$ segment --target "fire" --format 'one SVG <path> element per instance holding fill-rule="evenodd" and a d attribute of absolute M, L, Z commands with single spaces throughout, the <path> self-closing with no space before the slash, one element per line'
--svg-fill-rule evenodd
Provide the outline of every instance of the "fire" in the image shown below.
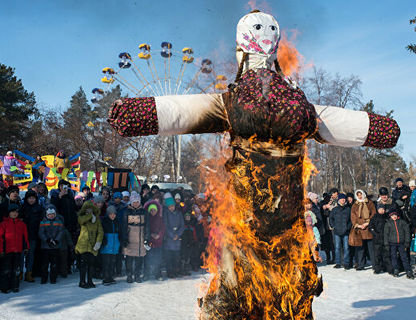
<path fill-rule="evenodd" d="M 281 39 L 279 43 L 278 56 L 278 60 L 283 72 L 285 76 L 289 76 L 295 73 L 300 71 L 304 59 L 303 57 L 296 48 L 293 42 L 295 41 L 296 37 L 296 31 L 289 40 L 285 32 L 283 31 Z"/>
<path fill-rule="evenodd" d="M 223 154 L 220 159 L 210 160 L 205 164 L 214 170 L 207 171 L 205 179 L 215 194 L 208 248 L 204 266 L 213 276 L 206 294 L 199 319 L 307 319 L 312 316 L 311 309 L 313 291 L 320 285 L 310 247 L 314 236 L 306 231 L 303 215 L 302 193 L 297 201 L 279 196 L 278 200 L 273 197 L 276 193 L 276 186 L 282 183 L 280 174 L 284 175 L 285 171 L 269 178 L 267 188 L 260 184 L 267 169 L 263 165 L 257 166 L 250 160 L 242 165 L 232 166 Z M 265 220 L 273 222 L 273 212 L 269 212 L 271 208 L 291 208 L 296 208 L 292 223 L 285 226 L 281 232 L 274 234 L 267 233 L 273 226 L 264 225 Z M 313 169 L 313 165 L 307 157 L 302 156 L 300 161 L 291 168 L 283 168 L 295 171 L 300 168 L 301 183 L 305 185 Z M 259 204 L 261 212 L 266 212 L 264 218 L 255 214 L 255 204 L 252 199 L 265 199 Z M 251 171 L 251 179 L 246 171 Z M 279 217 L 284 221 L 287 217 Z M 286 184 L 285 188 L 293 187 Z"/>

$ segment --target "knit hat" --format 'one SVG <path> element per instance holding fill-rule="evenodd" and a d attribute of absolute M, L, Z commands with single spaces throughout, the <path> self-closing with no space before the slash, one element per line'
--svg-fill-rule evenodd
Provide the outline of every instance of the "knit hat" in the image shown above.
<path fill-rule="evenodd" d="M 409 183 L 409 187 L 416 187 L 416 181 L 414 180 L 410 180 Z"/>
<path fill-rule="evenodd" d="M 102 195 L 98 195 L 94 197 L 93 202 L 96 204 L 101 202 L 105 202 L 105 201 Z"/>
<path fill-rule="evenodd" d="M 115 192 L 113 195 L 113 199 L 118 199 L 116 198 L 122 199 L 122 193 L 120 192 Z"/>
<path fill-rule="evenodd" d="M 53 204 L 49 204 L 48 206 L 47 204 L 46 211 L 46 217 L 48 214 L 52 214 L 56 215 L 56 208 Z"/>
<path fill-rule="evenodd" d="M 135 202 L 141 202 L 141 198 L 140 195 L 138 195 L 137 193 L 133 195 L 130 197 L 130 203 L 133 204 Z"/>
<path fill-rule="evenodd" d="M 310 192 L 309 192 L 307 196 L 310 200 L 313 200 L 318 199 L 318 195 L 316 193 Z"/>
<path fill-rule="evenodd" d="M 400 177 L 396 179 L 395 182 L 395 183 L 400 182 L 404 183 L 402 182 L 404 182 L 402 178 L 401 179 Z"/>
<path fill-rule="evenodd" d="M 122 197 L 130 197 L 130 193 L 128 191 L 124 191 L 120 194 L 122 194 Z"/>
<path fill-rule="evenodd" d="M 169 198 L 173 198 L 170 192 L 166 192 L 163 196 L 163 197 L 165 200 Z"/>
<path fill-rule="evenodd" d="M 7 193 L 9 195 L 11 194 L 9 193 L 15 192 L 19 192 L 19 190 L 18 186 L 14 185 L 13 185 L 9 187 L 8 186 Z"/>
<path fill-rule="evenodd" d="M 154 209 L 157 211 L 158 209 L 156 204 L 151 204 L 150 206 L 149 204 L 148 211 L 148 212 L 152 212 L 150 211 Z"/>
<path fill-rule="evenodd" d="M 11 151 L 9 151 L 5 154 L 8 156 L 12 156 L 13 154 L 13 152 Z"/>
<path fill-rule="evenodd" d="M 19 206 L 16 204 L 10 204 L 8 207 L 8 213 L 12 212 L 13 211 L 17 211 L 19 210 Z"/>
<path fill-rule="evenodd" d="M 398 213 L 397 212 L 393 210 L 393 212 L 392 210 L 389 214 L 390 217 L 394 215 L 398 216 Z"/>
<path fill-rule="evenodd" d="M 171 197 L 167 198 L 165 200 L 165 205 L 168 207 L 173 205 L 174 206 L 175 206 L 175 202 L 173 198 Z"/>
<path fill-rule="evenodd" d="M 114 214 L 118 213 L 117 212 L 116 207 L 111 205 L 111 206 L 108 207 L 106 211 L 106 214 L 109 215 L 113 213 Z"/>
<path fill-rule="evenodd" d="M 341 193 L 339 193 L 338 196 L 338 200 L 345 199 L 346 201 L 347 198 L 345 194 Z"/>
<path fill-rule="evenodd" d="M 175 201 L 177 199 L 181 200 L 181 195 L 178 193 L 176 193 L 174 197 Z"/>
<path fill-rule="evenodd" d="M 381 187 L 379 190 L 379 194 L 382 195 L 389 195 L 388 189 L 385 187 Z"/>
<path fill-rule="evenodd" d="M 35 197 L 37 200 L 37 194 L 36 192 L 32 190 L 28 190 L 25 195 L 25 199 L 28 199 L 30 197 Z"/>

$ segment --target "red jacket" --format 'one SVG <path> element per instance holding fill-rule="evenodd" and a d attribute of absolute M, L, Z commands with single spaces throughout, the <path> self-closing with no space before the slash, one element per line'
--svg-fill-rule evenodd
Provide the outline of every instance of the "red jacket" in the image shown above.
<path fill-rule="evenodd" d="M 29 249 L 29 245 L 28 238 L 27 228 L 25 224 L 22 220 L 17 218 L 13 219 L 9 217 L 5 217 L 0 224 L 0 253 L 15 253 L 21 252 L 25 249 Z"/>

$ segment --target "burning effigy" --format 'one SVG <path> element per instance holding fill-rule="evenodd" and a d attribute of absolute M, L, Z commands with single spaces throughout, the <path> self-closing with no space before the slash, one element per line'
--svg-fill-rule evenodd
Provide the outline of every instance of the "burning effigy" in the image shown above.
<path fill-rule="evenodd" d="M 322 292 L 322 280 L 318 274 L 311 246 L 311 236 L 304 226 L 304 210 L 305 184 L 311 165 L 305 154 L 306 139 L 314 139 L 321 143 L 346 147 L 363 146 L 378 148 L 391 148 L 395 146 L 401 131 L 393 119 L 360 111 L 349 110 L 330 106 L 319 106 L 309 103 L 301 89 L 292 81 L 284 75 L 277 59 L 280 35 L 279 25 L 273 16 L 255 10 L 239 20 L 237 27 L 237 43 L 236 54 L 239 66 L 235 82 L 230 84 L 228 92 L 221 94 L 213 94 L 128 98 L 117 100 L 109 111 L 109 122 L 118 133 L 123 136 L 188 134 L 229 132 L 232 155 L 223 165 L 229 176 L 229 181 L 222 181 L 224 192 L 216 194 L 222 199 L 214 207 L 211 235 L 206 266 L 213 276 L 205 296 L 200 302 L 200 319 L 313 319 L 312 298 Z"/>

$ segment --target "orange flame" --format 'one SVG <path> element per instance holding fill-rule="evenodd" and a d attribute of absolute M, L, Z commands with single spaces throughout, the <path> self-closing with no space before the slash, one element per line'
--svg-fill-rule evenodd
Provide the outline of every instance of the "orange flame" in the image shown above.
<path fill-rule="evenodd" d="M 304 59 L 303 57 L 296 48 L 294 44 L 296 37 L 296 32 L 292 32 L 292 36 L 289 40 L 285 32 L 283 32 L 281 39 L 279 43 L 278 56 L 278 60 L 283 72 L 285 76 L 289 76 L 297 72 L 299 72 L 302 66 Z"/>
<path fill-rule="evenodd" d="M 226 159 L 224 153 L 219 159 L 208 160 L 206 165 L 212 169 L 206 172 L 205 178 L 210 188 L 214 193 L 212 211 L 212 220 L 210 225 L 208 253 L 204 260 L 204 267 L 214 275 L 208 289 L 205 285 L 204 290 L 207 294 L 206 298 L 217 294 L 224 285 L 229 289 L 231 295 L 235 294 L 235 299 L 238 304 L 242 289 L 245 303 L 242 309 L 254 310 L 256 304 L 261 303 L 263 310 L 262 318 L 267 320 L 288 318 L 295 319 L 304 319 L 310 314 L 312 299 L 305 299 L 303 289 L 315 287 L 318 279 L 315 270 L 315 266 L 312 260 L 311 249 L 313 242 L 313 233 L 307 232 L 304 222 L 303 212 L 299 212 L 297 220 L 293 225 L 289 225 L 283 234 L 275 235 L 267 242 L 260 240 L 256 231 L 252 226 L 256 224 L 256 218 L 253 213 L 253 207 L 249 200 L 238 197 L 232 189 L 228 180 L 237 176 L 242 189 L 251 190 L 252 184 L 239 167 L 231 169 L 231 174 L 225 171 Z M 303 184 L 307 181 L 314 167 L 306 155 L 303 162 L 303 174 L 302 178 Z M 201 313 L 200 319 L 225 319 L 220 315 L 214 316 Z M 257 175 L 261 174 L 263 168 L 251 167 L 255 182 Z M 270 185 L 269 190 L 257 189 L 257 194 L 267 194 L 272 192 Z M 283 260 L 275 259 L 281 255 L 287 255 L 287 259 Z M 280 305 L 276 306 L 276 297 L 280 298 Z M 206 305 L 211 302 L 205 300 Z M 213 310 L 214 314 L 219 310 Z"/>

